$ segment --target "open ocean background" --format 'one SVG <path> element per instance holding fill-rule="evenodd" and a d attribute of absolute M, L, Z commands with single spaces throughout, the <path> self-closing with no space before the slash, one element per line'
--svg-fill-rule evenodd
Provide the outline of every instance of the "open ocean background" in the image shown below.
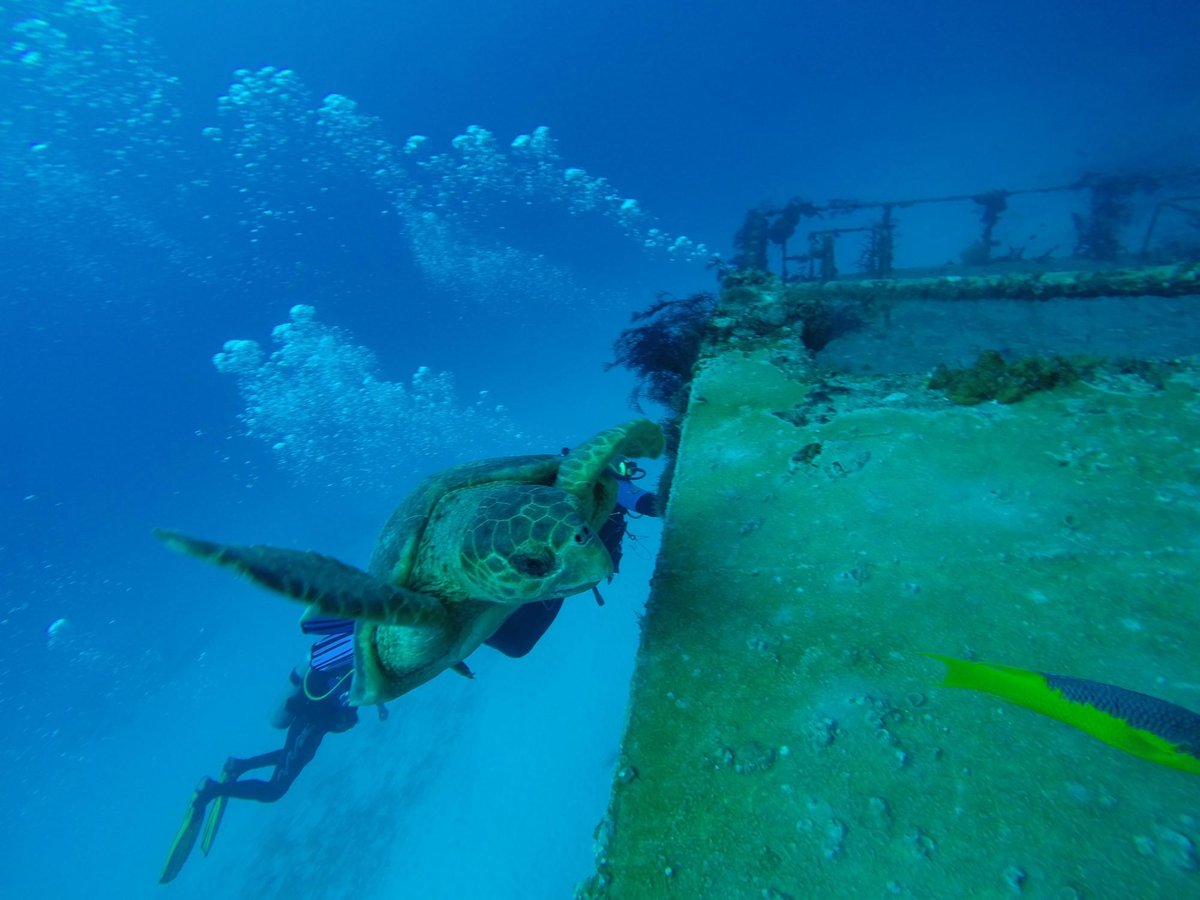
<path fill-rule="evenodd" d="M 1200 134 L 1200 4 L 1180 2 L 781 2 L 353 2 L 0 0 L 0 728 L 0 771 L 6 799 L 0 830 L 0 896 L 126 898 L 149 896 L 563 898 L 592 870 L 592 830 L 604 813 L 658 530 L 642 519 L 604 608 L 577 597 L 529 658 L 510 661 L 485 648 L 471 658 L 475 682 L 448 675 L 391 704 L 392 718 L 331 737 L 286 797 L 272 806 L 232 803 L 211 857 L 196 855 L 168 889 L 154 881 L 194 782 L 233 754 L 247 756 L 279 745 L 266 719 L 308 644 L 296 626 L 300 608 L 160 546 L 149 530 L 162 525 L 221 540 L 312 548 L 364 566 L 381 523 L 420 476 L 471 457 L 558 450 L 630 417 L 628 373 L 603 369 L 619 331 L 662 290 L 677 296 L 716 288 L 707 255 L 726 255 L 747 207 L 791 198 L 893 198 L 1072 183 L 1085 172 L 1159 172 L 1195 165 Z M 975 238 L 976 215 L 902 223 L 900 265 L 938 265 Z M 1031 253 L 1072 243 L 1069 213 L 1086 199 L 1067 193 L 1005 223 Z M 242 343 L 223 373 L 212 361 L 230 339 Z"/>

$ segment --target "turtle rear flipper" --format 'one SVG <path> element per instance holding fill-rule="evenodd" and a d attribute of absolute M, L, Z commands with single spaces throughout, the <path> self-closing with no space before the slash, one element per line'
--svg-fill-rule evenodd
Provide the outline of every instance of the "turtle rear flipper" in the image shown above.
<path fill-rule="evenodd" d="M 388 583 L 334 558 L 313 552 L 259 545 L 238 546 L 206 541 L 168 530 L 156 529 L 154 534 L 171 548 L 234 570 L 259 585 L 316 608 L 325 615 L 364 620 L 388 625 L 436 625 L 445 617 L 443 607 L 435 598 Z"/>

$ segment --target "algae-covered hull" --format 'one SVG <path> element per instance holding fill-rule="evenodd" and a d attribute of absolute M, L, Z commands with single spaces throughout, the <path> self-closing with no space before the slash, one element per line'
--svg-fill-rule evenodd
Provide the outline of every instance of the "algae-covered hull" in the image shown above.
<path fill-rule="evenodd" d="M 1200 367 L 1187 361 L 1165 365 L 1157 386 L 1136 375 L 1112 376 L 1041 393 L 1014 405 L 955 406 L 915 377 L 860 376 L 818 380 L 783 343 L 725 350 L 705 361 L 692 385 L 659 563 L 645 622 L 621 763 L 608 815 L 598 832 L 597 872 L 583 893 L 611 897 L 1125 897 L 1198 895 L 1196 844 L 1200 839 L 1200 779 L 1119 751 L 1071 727 L 984 694 L 940 688 L 941 666 L 923 653 L 939 653 L 1100 680 L 1200 710 Z"/>

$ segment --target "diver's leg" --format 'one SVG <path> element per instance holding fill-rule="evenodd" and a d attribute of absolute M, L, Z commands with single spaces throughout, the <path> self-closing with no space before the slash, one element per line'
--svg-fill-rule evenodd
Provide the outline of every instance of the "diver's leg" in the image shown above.
<path fill-rule="evenodd" d="M 272 775 L 271 781 L 281 797 L 286 792 L 299 774 L 315 756 L 324 736 L 328 731 L 320 724 L 311 721 L 302 723 L 302 727 L 289 731 L 288 739 L 283 749 L 284 759 L 276 768 Z"/>
<path fill-rule="evenodd" d="M 278 749 L 248 758 L 228 757 L 218 780 L 205 779 L 197 793 L 207 803 L 212 800 L 200 835 L 200 845 L 203 855 L 208 855 L 222 822 L 227 802 L 230 797 L 257 799 L 274 799 L 259 797 L 270 783 L 259 780 L 238 781 L 240 776 L 248 771 L 269 766 L 278 767 L 285 757 L 285 749 Z"/>
<path fill-rule="evenodd" d="M 260 802 L 272 802 L 282 797 L 282 791 L 278 792 L 273 789 L 271 781 L 260 779 L 242 779 L 218 785 L 218 790 L 221 796 L 239 799 L 254 800 Z"/>
<path fill-rule="evenodd" d="M 208 856 L 221 824 L 228 800 L 236 792 L 224 787 L 237 781 L 241 775 L 250 770 L 271 766 L 277 766 L 283 758 L 283 749 L 270 751 L 248 758 L 228 757 L 219 777 L 215 782 L 208 778 L 200 789 L 212 798 L 201 832 L 200 845 L 203 855 Z"/>
<path fill-rule="evenodd" d="M 269 781 L 258 779 L 244 779 L 215 784 L 214 791 L 224 796 L 261 802 L 274 802 L 284 795 L 300 772 L 314 757 L 325 733 L 323 729 L 308 720 L 299 718 L 290 726 L 284 748 L 273 753 L 277 758 L 274 763 L 275 769 Z"/>
<path fill-rule="evenodd" d="M 278 766 L 283 758 L 284 750 L 278 749 L 247 758 L 228 757 L 223 772 L 223 778 L 230 781 L 235 780 L 243 773 L 259 768 L 270 766 Z"/>

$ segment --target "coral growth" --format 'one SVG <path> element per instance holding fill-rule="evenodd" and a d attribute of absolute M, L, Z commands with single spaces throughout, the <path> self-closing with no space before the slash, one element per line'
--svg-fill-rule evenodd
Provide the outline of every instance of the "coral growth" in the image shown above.
<path fill-rule="evenodd" d="M 1084 377 L 1097 367 L 1098 361 L 1084 358 L 1046 357 L 1025 357 L 1008 363 L 998 351 L 988 350 L 980 354 L 974 366 L 964 369 L 952 369 L 939 365 L 930 376 L 929 388 L 946 391 L 948 399 L 960 405 L 973 405 L 992 400 L 1006 404 L 1015 403 L 1034 393 L 1073 383 Z"/>

